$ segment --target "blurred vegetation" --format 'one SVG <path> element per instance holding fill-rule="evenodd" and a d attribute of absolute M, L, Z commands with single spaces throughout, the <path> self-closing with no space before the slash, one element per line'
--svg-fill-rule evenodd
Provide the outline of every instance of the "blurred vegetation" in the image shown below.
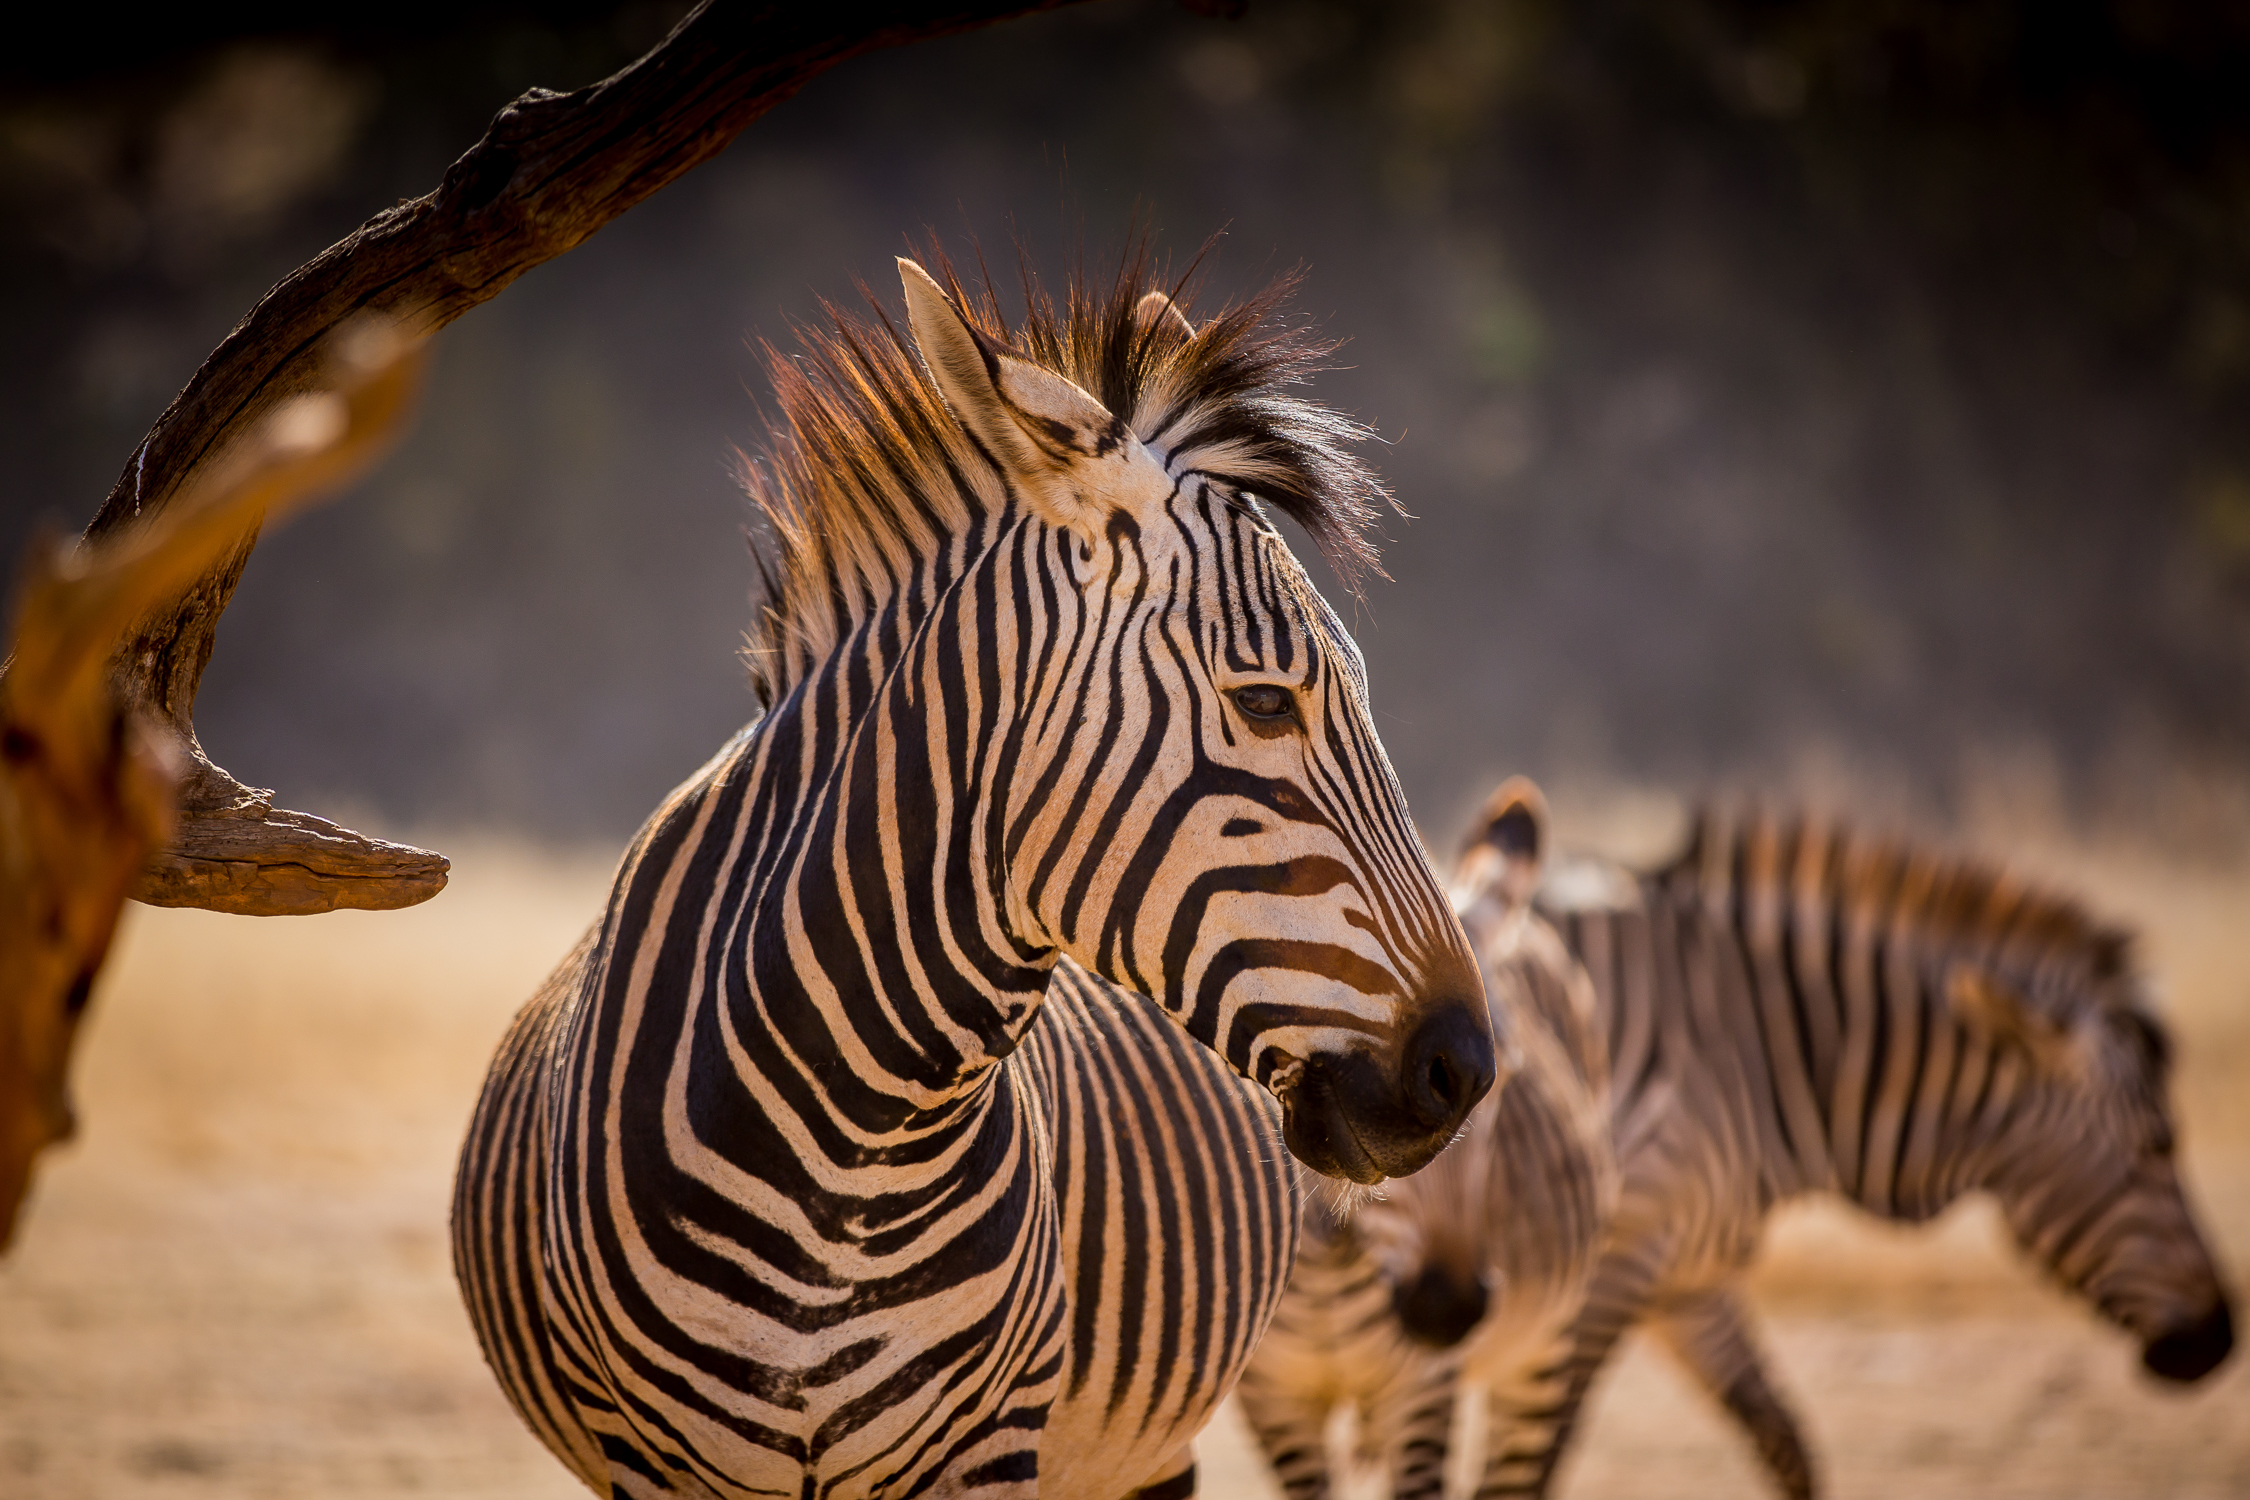
<path fill-rule="evenodd" d="M 1549 779 L 1771 780 L 1842 759 L 1942 809 L 1971 765 L 2035 765 L 2104 816 L 2156 828 L 2167 786 L 2236 778 L 2250 761 L 2250 10 L 2121 0 L 1751 4 L 1705 0 L 1253 2 L 1231 23 L 1151 0 L 1100 3 L 846 66 L 752 129 L 729 153 L 448 332 L 426 425 L 367 495 L 268 542 L 227 620 L 200 719 L 218 757 L 294 797 L 377 804 L 392 819 L 476 819 L 557 834 L 619 835 L 750 710 L 731 654 L 749 612 L 727 448 L 761 438 L 750 333 L 779 338 L 929 225 L 998 250 L 1019 233 L 1048 270 L 1116 244 L 1141 211 L 1180 260 L 1225 227 L 1207 279 L 1220 296 L 1304 260 L 1308 309 L 1353 342 L 1323 393 L 1378 423 L 1407 509 L 1362 626 L 1388 742 L 1428 825 L 1443 830 L 1505 768 Z M 0 533 L 12 553 L 34 514 L 83 520 L 171 392 L 267 284 L 388 201 L 425 190 L 515 91 L 589 82 L 661 36 L 678 6 L 390 7 L 309 32 L 301 9 L 182 10 L 127 37 L 89 13 L 0 67 L 0 432 L 15 458 Z M 2168 838 L 2249 837 L 2239 810 L 2164 824 Z"/>

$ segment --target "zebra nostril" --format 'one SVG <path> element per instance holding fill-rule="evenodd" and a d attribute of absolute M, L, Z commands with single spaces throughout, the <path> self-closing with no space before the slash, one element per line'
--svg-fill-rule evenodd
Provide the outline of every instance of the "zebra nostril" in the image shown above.
<path fill-rule="evenodd" d="M 1422 1023 L 1410 1040 L 1404 1077 L 1407 1107 L 1421 1124 L 1433 1130 L 1450 1130 L 1483 1097 L 1493 1082 L 1495 1070 L 1492 1040 L 1477 1016 L 1464 1006 L 1449 1005 Z"/>
<path fill-rule="evenodd" d="M 1429 1066 L 1428 1081 L 1430 1091 L 1434 1099 L 1450 1108 L 1453 1104 L 1457 1085 L 1454 1073 L 1446 1058 L 1440 1056 L 1432 1058 Z"/>

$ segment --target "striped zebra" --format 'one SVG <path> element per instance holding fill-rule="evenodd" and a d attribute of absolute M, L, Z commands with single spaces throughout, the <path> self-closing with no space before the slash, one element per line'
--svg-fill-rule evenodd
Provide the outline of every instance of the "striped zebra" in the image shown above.
<path fill-rule="evenodd" d="M 2024 1246 L 2111 1319 L 2142 1338 L 2147 1367 L 2169 1380 L 2200 1379 L 2226 1357 L 2233 1341 L 2228 1300 L 2183 1200 L 2171 1160 L 2166 1035 L 2145 1007 L 2124 939 L 2069 905 L 1982 868 L 1816 823 L 1706 816 L 1685 856 L 1644 878 L 1586 861 L 1549 872 L 1538 901 L 1589 967 L 1597 999 L 1593 1044 L 1575 1046 L 1570 1063 L 1595 1097 L 1610 1078 L 1610 1124 L 1625 1177 L 1615 1205 L 1596 1197 L 1595 1275 L 1548 1280 L 1515 1319 L 1570 1324 L 1548 1358 L 1537 1340 L 1492 1337 L 1508 1298 L 1514 1220 L 1462 1193 L 1432 1192 L 1458 1146 L 1357 1218 L 1356 1277 L 1337 1275 L 1336 1235 L 1309 1234 L 1275 1325 L 1243 1380 L 1245 1406 L 1259 1399 L 1295 1330 L 1312 1328 L 1352 1351 L 1344 1371 L 1421 1362 L 1388 1402 L 1363 1402 L 1362 1447 L 1390 1456 L 1394 1494 L 1439 1494 L 1449 1420 L 1462 1385 L 1482 1385 L 1490 1402 L 1479 1496 L 1544 1493 L 1587 1388 L 1622 1329 L 1641 1319 L 1746 1428 L 1778 1486 L 1793 1497 L 1814 1494 L 1813 1469 L 1796 1425 L 1766 1379 L 1736 1289 L 1771 1203 L 1812 1190 L 1842 1191 L 1887 1218 L 1923 1220 L 1966 1190 L 1995 1193 Z M 1495 794 L 1455 882 L 1466 923 L 1487 965 L 1505 964 L 1517 939 L 1497 918 L 1528 884 L 1540 826 L 1519 781 Z M 1424 1320 L 1425 1338 L 1443 1341 L 1475 1308 L 1458 1242 L 1487 1223 L 1496 1311 L 1457 1349 L 1413 1351 L 1411 1297 L 1430 1281 L 1460 1289 L 1451 1321 Z M 1256 1422 L 1292 1496 L 1325 1493 L 1316 1423 L 1272 1430 Z M 1552 1120 L 1524 1112 L 1498 1128 L 1506 1164 L 1556 1161 Z M 1543 1068 L 1528 1054 L 1521 1072 L 1476 1111 L 1470 1139 Z M 1576 1219 L 1559 1219 L 1551 1254 L 1566 1265 L 1588 1244 Z M 1512 1011 L 1522 1038 L 1565 1013 L 1524 999 Z"/>
<path fill-rule="evenodd" d="M 1395 1497 L 1441 1496 L 1457 1394 L 1465 1377 L 1501 1380 L 1551 1364 L 1563 1351 L 1617 1197 L 1617 1171 L 1609 1139 L 1608 1060 L 1590 983 L 1551 925 L 1530 909 L 1546 843 L 1546 804 L 1531 783 L 1517 777 L 1496 793 L 1455 882 L 1455 902 L 1484 966 L 1487 996 L 1519 1066 L 1473 1113 L 1463 1133 L 1425 1170 L 1352 1205 L 1315 1192 L 1307 1209 L 1308 1229 L 1272 1327 L 1245 1372 L 1239 1392 L 1245 1414 L 1291 1500 L 1328 1496 L 1338 1467 L 1325 1436 L 1339 1405 L 1356 1415 L 1361 1465 L 1383 1472 Z M 1517 1402 L 1535 1398 L 1519 1381 L 1504 1387 Z"/>
<path fill-rule="evenodd" d="M 1613 1137 L 1623 1177 L 1620 1200 L 1564 1361 L 1551 1371 L 1559 1396 L 1512 1406 L 1508 1441 L 1488 1445 L 1480 1497 L 1545 1493 L 1589 1386 L 1625 1328 L 1643 1320 L 1747 1431 L 1776 1486 L 1800 1500 L 1818 1490 L 1812 1462 L 1793 1418 L 1766 1375 L 1738 1291 L 1769 1210 L 1786 1199 L 1827 1190 L 1891 1221 L 1923 1222 L 1969 1191 L 1992 1194 L 2019 1244 L 2055 1278 L 2140 1342 L 2144 1366 L 2167 1381 L 2197 1381 L 2226 1358 L 2233 1344 L 2231 1304 L 2178 1180 L 2168 1082 L 2170 1041 L 2149 1006 L 2125 934 L 2092 921 L 2080 907 L 1992 869 L 1814 819 L 1704 814 L 1685 852 L 1663 869 L 1622 881 L 1621 900 L 1540 900 L 1592 977 L 1612 1058 Z"/>
<path fill-rule="evenodd" d="M 1166 1033 L 1052 973 L 1064 958 L 1139 995 L 1163 1023 L 1276 1099 L 1286 1149 L 1317 1170 L 1367 1183 L 1423 1166 L 1493 1082 L 1495 1057 L 1473 958 L 1420 847 L 1370 721 L 1358 652 L 1291 556 L 1260 502 L 1298 519 L 1348 577 L 1373 561 L 1363 530 L 1384 491 L 1347 448 L 1364 429 L 1291 393 L 1329 347 L 1273 322 L 1279 289 L 1196 328 L 1131 265 L 1106 294 L 1074 283 L 1060 310 L 1027 278 L 1028 314 L 1012 333 L 995 302 L 902 260 L 908 331 L 841 316 L 774 372 L 793 438 L 752 481 L 779 553 L 751 662 L 765 712 L 660 807 L 627 851 L 599 924 L 519 1016 L 492 1065 L 456 1177 L 455 1267 L 488 1360 L 532 1430 L 597 1493 L 634 1496 L 1183 1495 L 1193 1491 L 1188 1442 L 1261 1322 L 1292 1226 L 1228 1215 L 1236 1183 L 1274 1163 L 1269 1134 L 1179 1107 L 1211 1093 L 1139 1094 L 1132 1063 Z M 1168 1198 L 1161 1133 L 1174 1162 L 1202 1160 L 1208 1193 Z M 1124 1100 L 1165 1118 L 1129 1137 Z"/>

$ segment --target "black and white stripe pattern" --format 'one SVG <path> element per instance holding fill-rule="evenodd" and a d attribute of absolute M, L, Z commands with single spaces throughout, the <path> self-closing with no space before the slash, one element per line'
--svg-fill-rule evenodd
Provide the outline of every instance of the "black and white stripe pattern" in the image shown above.
<path fill-rule="evenodd" d="M 1143 1495 L 1192 1494 L 1189 1442 L 1237 1380 L 1282 1294 L 1298 1238 L 1298 1202 L 1273 1097 L 1242 1079 L 1143 1000 L 1064 961 L 1055 968 L 1042 1018 L 1013 1058 L 1047 1100 L 1071 1306 L 1070 1355 L 1042 1445 L 1041 1489 L 1063 1497 L 1113 1491 L 1119 1475 L 1154 1474 Z"/>
<path fill-rule="evenodd" d="M 1442 1494 L 1457 1399 L 1465 1380 L 1492 1383 L 1512 1406 L 1540 1398 L 1524 1381 L 1562 1353 L 1614 1207 L 1618 1181 L 1609 1138 L 1608 1061 L 1591 986 L 1553 927 L 1528 909 L 1546 839 L 1544 801 L 1519 777 L 1496 793 L 1484 823 L 1497 836 L 1474 844 L 1455 882 L 1455 898 L 1484 969 L 1487 993 L 1517 1063 L 1511 1078 L 1473 1111 L 1464 1132 L 1424 1171 L 1329 1212 L 1316 1188 L 1297 1262 L 1270 1334 L 1254 1356 L 1239 1393 L 1245 1410 L 1290 1500 L 1327 1497 L 1348 1457 L 1331 1452 L 1325 1433 L 1338 1406 L 1355 1413 L 1360 1466 L 1377 1468 L 1394 1496 L 1426 1500 Z"/>
<path fill-rule="evenodd" d="M 1582 860 L 1547 881 L 1540 905 L 1569 943 L 1561 966 L 1594 992 L 1594 1037 L 1543 1064 L 1538 1039 L 1572 1036 L 1570 1014 L 1521 987 L 1511 1013 L 1524 1058 L 1520 1073 L 1475 1112 L 1470 1135 L 1345 1228 L 1314 1221 L 1274 1327 L 1244 1380 L 1243 1395 L 1292 1498 L 1326 1494 L 1331 1468 L 1318 1436 L 1333 1403 L 1360 1406 L 1362 1449 L 1386 1463 L 1394 1495 L 1438 1495 L 1457 1393 L 1482 1386 L 1489 1406 L 1478 1496 L 1545 1494 L 1589 1385 L 1622 1331 L 1642 1320 L 1744 1427 L 1778 1489 L 1795 1498 L 1816 1492 L 1814 1467 L 1794 1419 L 1768 1379 L 1737 1288 L 1771 1206 L 1809 1191 L 1835 1191 L 1892 1220 L 1925 1220 L 1967 1190 L 1994 1193 L 2019 1239 L 2060 1281 L 2143 1342 L 2145 1363 L 2168 1379 L 2196 1380 L 2228 1354 L 2230 1304 L 2181 1193 L 2172 1157 L 2166 1038 L 2145 1004 L 2124 940 L 2067 904 L 1976 866 L 1816 822 L 1707 816 L 1684 856 L 1646 877 Z M 1497 919 L 1519 852 L 1527 783 L 1497 793 L 1456 883 L 1495 995 L 1524 932 Z M 1615 1196 L 1548 1197 L 1547 1213 L 1510 1213 L 1510 1193 L 1478 1199 L 1454 1157 L 1485 1134 L 1488 1115 L 1522 1201 L 1538 1196 L 1538 1162 L 1590 1164 L 1597 1180 L 1611 1144 L 1624 1179 Z M 1494 1310 L 1458 1348 L 1416 1346 L 1408 1297 L 1434 1278 L 1461 1302 L 1461 1265 L 1485 1265 Z M 1546 1235 L 1549 1266 L 1580 1265 L 1576 1277 L 1549 1277 L 1514 1312 L 1560 1318 L 1557 1341 L 1499 1338 L 1524 1225 Z M 1602 1142 L 1556 1128 L 1571 1117 L 1531 1085 L 1576 1080 L 1612 1101 Z M 1480 1255 L 1460 1252 L 1463 1234 L 1488 1236 Z"/>
<path fill-rule="evenodd" d="M 796 438 L 759 482 L 782 549 L 754 667 L 769 710 L 660 807 L 624 859 L 604 919 L 502 1045 L 464 1151 L 456 1201 L 456 1262 L 473 1319 L 501 1381 L 540 1437 L 598 1492 L 631 1495 L 1036 1495 L 1047 1473 L 1084 1474 L 1087 1494 L 1186 1493 L 1185 1441 L 1230 1378 L 1291 1233 L 1286 1214 L 1212 1230 L 1094 1145 L 1094 1123 L 1124 1095 L 1082 1092 L 1155 1036 L 1048 979 L 1062 958 L 1154 999 L 1148 1011 L 1278 1098 L 1288 1148 L 1320 1169 L 1369 1181 L 1425 1163 L 1492 1081 L 1493 1053 L 1471 957 L 1416 838 L 1369 720 L 1359 657 L 1249 493 L 1291 509 L 1348 561 L 1371 482 L 1337 444 L 1356 429 L 1282 392 L 1320 348 L 1262 330 L 1264 307 L 1192 329 L 1163 297 L 1073 295 L 1059 314 L 1037 297 L 1019 334 L 902 262 L 913 339 L 845 324 L 777 378 Z M 1197 1154 L 1209 1184 L 1272 1167 L 1271 1139 L 1214 1107 L 1165 1149 Z M 1135 1256 L 1183 1257 L 1178 1345 L 1128 1334 Z M 1070 1447 L 1098 1433 L 1108 1464 Z"/>
<path fill-rule="evenodd" d="M 1614 1133 L 1624 1181 L 1619 1210 L 1558 1377 L 1561 1399 L 1520 1408 L 1513 1460 L 1488 1465 L 1482 1495 L 1543 1494 L 1589 1385 L 1624 1329 L 1643 1318 L 1747 1429 L 1778 1488 L 1796 1498 L 1816 1492 L 1813 1465 L 1793 1419 L 1764 1374 L 1737 1289 L 1770 1208 L 1804 1192 L 1836 1191 L 1881 1218 L 1919 1223 L 1970 1191 L 1992 1193 L 2021 1245 L 2066 1288 L 2141 1342 L 2147 1367 L 2172 1380 L 2197 1380 L 2226 1356 L 2233 1342 L 2229 1300 L 2183 1195 L 2174 1162 L 2166 1033 L 2147 1007 L 2124 937 L 2063 902 L 1989 869 L 1818 821 L 1710 815 L 1671 866 L 1624 883 L 1624 901 L 1549 907 L 1598 989 L 1613 1060 Z"/>

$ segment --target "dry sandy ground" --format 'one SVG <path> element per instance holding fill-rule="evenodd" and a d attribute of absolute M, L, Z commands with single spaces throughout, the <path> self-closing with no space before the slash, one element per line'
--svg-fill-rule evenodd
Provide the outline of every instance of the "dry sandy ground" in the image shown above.
<path fill-rule="evenodd" d="M 463 848 L 451 891 L 413 913 L 262 922 L 135 909 L 79 1059 L 82 1138 L 42 1174 L 19 1247 L 0 1267 L 0 1495 L 15 1500 L 219 1496 L 569 1496 L 576 1488 L 519 1427 L 483 1369 L 451 1285 L 443 1228 L 453 1152 L 490 1047 L 511 1011 L 594 912 L 606 873 L 597 863 Z M 1969 1211 L 1921 1235 L 1876 1231 L 1833 1211 L 1784 1223 L 1757 1287 L 1774 1354 L 1841 1496 L 2250 1496 L 2250 1359 L 2186 1396 L 2152 1389 L 2125 1345 L 2014 1264 L 1987 1215 Z M 2231 1267 L 2250 1268 L 2250 872 L 2199 870 L 2064 847 L 2036 860 L 2145 929 L 2185 1045 L 2180 1087 L 2189 1173 Z M 1608 1381 L 1567 1496 L 1760 1494 L 1745 1453 L 1701 1399 L 1654 1357 L 1634 1349 Z M 1206 1495 L 1272 1494 L 1230 1411 L 1205 1444 Z"/>

